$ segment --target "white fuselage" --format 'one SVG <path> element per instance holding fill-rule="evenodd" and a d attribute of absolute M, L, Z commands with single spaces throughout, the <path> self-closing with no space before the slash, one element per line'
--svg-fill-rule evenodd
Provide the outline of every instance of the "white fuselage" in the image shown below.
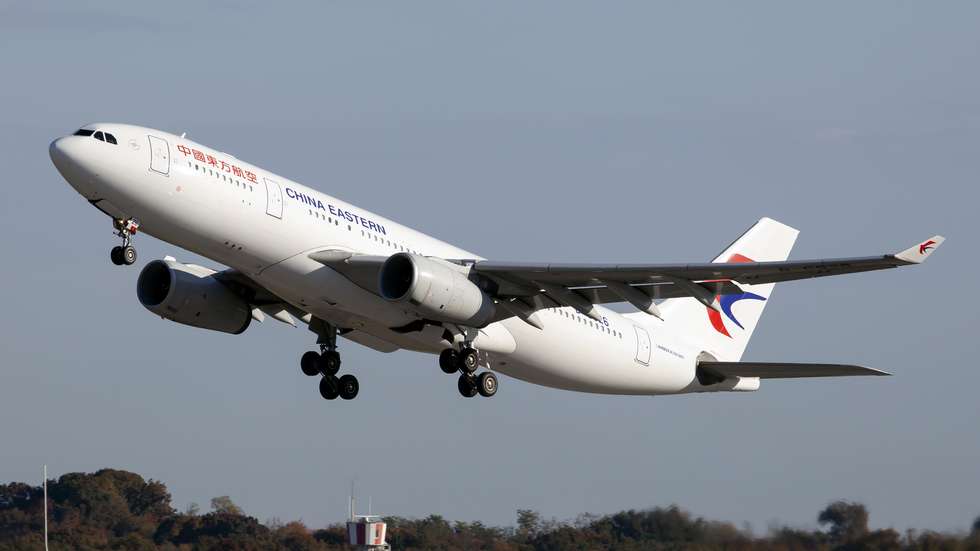
<path fill-rule="evenodd" d="M 118 146 L 83 136 L 66 136 L 51 143 L 51 156 L 59 170 L 79 193 L 113 218 L 134 218 L 140 221 L 140 231 L 241 271 L 292 306 L 338 326 L 353 329 L 349 338 L 380 350 L 399 348 L 435 353 L 445 346 L 438 326 L 412 332 L 392 331 L 420 318 L 401 304 L 390 302 L 309 257 L 310 253 L 331 249 L 369 255 L 389 255 L 404 251 L 447 259 L 477 259 L 481 257 L 193 141 L 165 132 L 123 124 L 96 124 L 88 127 L 113 133 Z M 538 311 L 543 330 L 514 317 L 481 328 L 474 345 L 489 355 L 492 370 L 537 384 L 579 391 L 618 394 L 666 394 L 707 390 L 695 380 L 695 363 L 699 350 L 685 343 L 682 335 L 672 335 L 662 321 L 646 314 L 621 314 L 599 306 L 603 322 L 595 321 L 570 308 L 552 308 Z M 737 384 L 714 385 L 710 390 L 743 390 Z"/>

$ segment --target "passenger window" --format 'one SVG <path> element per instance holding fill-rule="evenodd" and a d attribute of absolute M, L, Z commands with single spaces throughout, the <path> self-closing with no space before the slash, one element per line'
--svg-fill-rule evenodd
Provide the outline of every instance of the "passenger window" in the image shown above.
<path fill-rule="evenodd" d="M 104 137 L 103 132 L 99 131 L 94 134 L 94 138 L 100 141 L 105 141 Z"/>
<path fill-rule="evenodd" d="M 117 143 L 116 139 L 112 134 L 106 133 L 105 136 L 105 141 L 110 144 L 117 145 Z"/>

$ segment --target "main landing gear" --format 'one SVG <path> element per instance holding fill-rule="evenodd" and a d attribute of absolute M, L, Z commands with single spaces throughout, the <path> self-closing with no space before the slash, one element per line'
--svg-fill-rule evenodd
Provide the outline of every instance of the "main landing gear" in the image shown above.
<path fill-rule="evenodd" d="M 136 234 L 140 224 L 134 219 L 113 219 L 113 226 L 116 230 L 115 234 L 123 239 L 123 245 L 111 248 L 110 255 L 111 261 L 116 265 L 131 265 L 135 263 L 137 259 L 136 249 L 131 244 L 132 236 Z"/>
<path fill-rule="evenodd" d="M 479 394 L 484 397 L 491 397 L 497 393 L 498 383 L 496 375 L 490 371 L 486 371 L 477 375 L 476 372 L 479 367 L 479 352 L 466 344 L 458 351 L 451 348 L 441 351 L 439 358 L 439 364 L 442 371 L 447 374 L 460 373 L 457 384 L 458 392 L 465 397 L 470 398 Z"/>
<path fill-rule="evenodd" d="M 340 354 L 336 350 L 337 328 L 321 320 L 314 318 L 310 324 L 310 329 L 317 333 L 319 337 L 320 352 L 310 351 L 305 353 L 301 358 L 300 364 L 302 372 L 308 376 L 321 375 L 319 386 L 319 391 L 322 397 L 327 400 L 333 400 L 339 397 L 344 400 L 353 400 L 359 392 L 359 384 L 357 378 L 350 374 L 337 377 L 341 364 Z"/>

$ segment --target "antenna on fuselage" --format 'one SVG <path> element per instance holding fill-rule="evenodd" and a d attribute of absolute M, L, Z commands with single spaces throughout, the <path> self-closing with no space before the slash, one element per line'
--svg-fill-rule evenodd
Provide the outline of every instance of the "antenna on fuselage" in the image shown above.
<path fill-rule="evenodd" d="M 181 139 L 185 138 L 186 134 L 186 132 L 183 132 L 180 136 Z"/>

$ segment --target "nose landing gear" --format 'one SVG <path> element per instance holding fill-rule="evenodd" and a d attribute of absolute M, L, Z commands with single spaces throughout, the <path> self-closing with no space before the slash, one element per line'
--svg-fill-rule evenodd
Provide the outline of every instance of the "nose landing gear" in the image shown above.
<path fill-rule="evenodd" d="M 359 393 L 359 384 L 355 375 L 347 374 L 337 377 L 341 364 L 341 358 L 336 346 L 337 328 L 315 317 L 310 324 L 310 329 L 318 334 L 318 342 L 321 352 L 307 351 L 301 358 L 300 364 L 302 372 L 308 376 L 321 375 L 319 386 L 319 391 L 322 397 L 327 400 L 333 400 L 339 397 L 344 400 L 353 400 Z"/>
<path fill-rule="evenodd" d="M 114 265 L 131 265 L 135 263 L 137 259 L 137 254 L 136 250 L 131 244 L 132 236 L 136 234 L 140 225 L 137 220 L 131 218 L 129 219 L 113 219 L 113 225 L 116 231 L 115 234 L 123 239 L 123 245 L 114 247 L 110 250 L 110 258 Z"/>

